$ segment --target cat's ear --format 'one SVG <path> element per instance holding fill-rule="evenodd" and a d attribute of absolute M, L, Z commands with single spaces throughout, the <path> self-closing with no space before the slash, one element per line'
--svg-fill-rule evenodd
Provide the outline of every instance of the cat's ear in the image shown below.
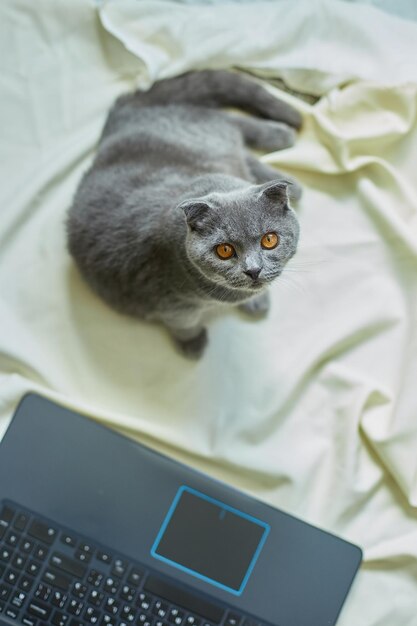
<path fill-rule="evenodd" d="M 261 186 L 261 195 L 275 201 L 282 203 L 286 203 L 288 200 L 288 191 L 289 181 L 284 180 L 280 179 L 281 180 L 273 181 L 269 182 Z"/>
<path fill-rule="evenodd" d="M 191 230 L 196 231 L 202 231 L 207 220 L 210 212 L 210 205 L 206 202 L 195 200 L 190 200 L 182 203 L 180 207 L 184 212 L 186 219 L 188 225 Z"/>

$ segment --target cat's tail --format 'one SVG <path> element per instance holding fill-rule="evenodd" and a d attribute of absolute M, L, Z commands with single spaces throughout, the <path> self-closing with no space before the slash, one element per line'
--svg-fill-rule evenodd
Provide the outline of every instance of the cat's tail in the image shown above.
<path fill-rule="evenodd" d="M 136 92 L 134 97 L 138 99 L 140 103 L 149 104 L 186 103 L 211 107 L 233 106 L 272 120 L 283 122 L 297 128 L 301 127 L 302 119 L 300 113 L 290 105 L 272 95 L 260 84 L 240 73 L 222 70 L 203 70 L 190 72 L 177 77 L 160 81 L 154 84 L 148 92 Z"/>

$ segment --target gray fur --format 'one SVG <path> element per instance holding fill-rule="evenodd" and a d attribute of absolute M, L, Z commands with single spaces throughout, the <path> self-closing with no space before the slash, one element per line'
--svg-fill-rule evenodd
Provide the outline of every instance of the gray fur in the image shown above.
<path fill-rule="evenodd" d="M 288 194 L 299 198 L 301 191 L 296 181 L 284 182 L 278 171 L 260 162 L 246 147 L 281 149 L 293 144 L 294 132 L 287 124 L 297 128 L 302 120 L 293 108 L 269 94 L 264 88 L 240 74 L 220 71 L 191 72 L 156 84 L 149 91 L 129 94 L 118 99 L 109 114 L 92 167 L 83 177 L 69 213 L 67 225 L 69 249 L 84 277 L 96 293 L 117 311 L 146 320 L 156 320 L 167 327 L 184 354 L 194 358 L 201 355 L 207 342 L 207 332 L 203 325 L 204 316 L 214 305 L 243 305 L 247 312 L 256 315 L 266 312 L 268 305 L 265 289 L 279 274 L 296 251 L 299 229 L 297 218 L 289 205 Z M 238 255 L 226 261 L 216 256 L 215 247 L 224 242 L 232 243 Z M 280 244 L 273 250 L 264 250 L 259 242 L 266 232 L 279 232 Z M 270 119 L 265 120 L 219 110 L 220 106 L 236 106 Z M 256 280 L 243 272 L 259 272 Z"/>

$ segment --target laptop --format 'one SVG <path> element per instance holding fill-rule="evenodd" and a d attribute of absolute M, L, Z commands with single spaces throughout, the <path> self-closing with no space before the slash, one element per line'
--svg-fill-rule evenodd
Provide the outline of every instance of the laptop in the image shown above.
<path fill-rule="evenodd" d="M 361 561 L 361 548 L 259 501 L 223 483 L 137 443 L 90 419 L 31 392 L 22 399 L 0 445 L 0 625 L 56 626 L 334 626 Z"/>

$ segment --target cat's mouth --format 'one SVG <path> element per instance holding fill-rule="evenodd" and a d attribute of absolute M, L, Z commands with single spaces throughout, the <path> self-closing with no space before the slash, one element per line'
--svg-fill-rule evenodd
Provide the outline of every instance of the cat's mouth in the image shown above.
<path fill-rule="evenodd" d="M 253 290 L 256 290 L 254 291 L 261 289 L 265 286 L 266 282 L 265 280 L 261 279 L 257 279 L 251 281 L 248 286 Z"/>
<path fill-rule="evenodd" d="M 245 280 L 234 282 L 229 282 L 227 286 L 237 289 L 242 289 L 252 291 L 258 291 L 264 288 L 268 281 L 262 278 L 252 279 L 247 281 Z"/>

